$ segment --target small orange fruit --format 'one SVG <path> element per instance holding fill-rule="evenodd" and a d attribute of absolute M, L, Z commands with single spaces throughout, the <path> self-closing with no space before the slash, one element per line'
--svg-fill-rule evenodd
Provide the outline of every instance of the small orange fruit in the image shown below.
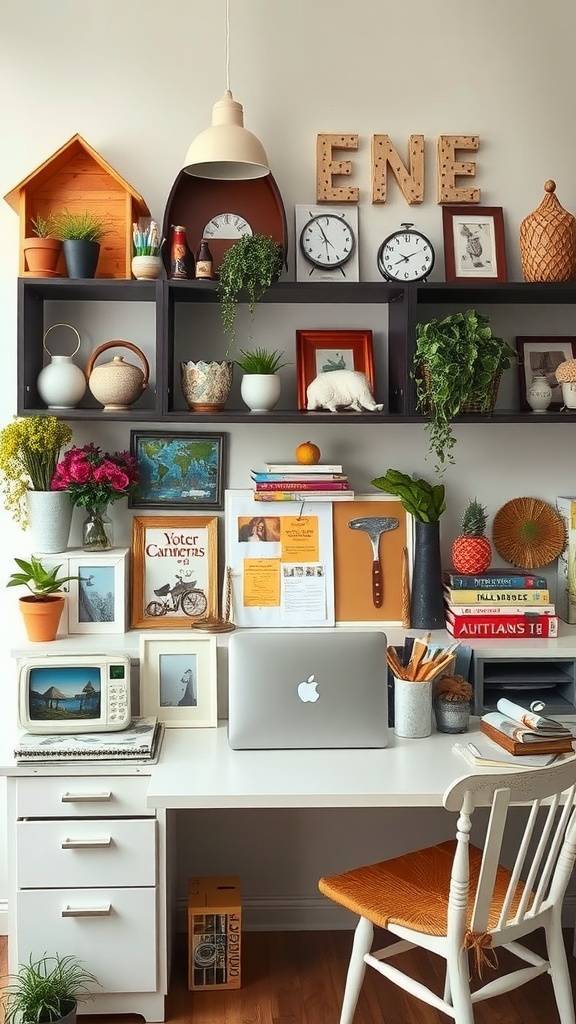
<path fill-rule="evenodd" d="M 298 446 L 295 451 L 295 456 L 298 463 L 304 465 L 311 465 L 319 462 L 321 455 L 320 449 L 314 443 L 307 441 Z"/>

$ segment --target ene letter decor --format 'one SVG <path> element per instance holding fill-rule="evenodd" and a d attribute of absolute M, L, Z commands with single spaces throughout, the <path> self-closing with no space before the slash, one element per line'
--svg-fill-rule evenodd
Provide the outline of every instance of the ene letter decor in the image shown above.
<path fill-rule="evenodd" d="M 321 373 L 336 370 L 355 370 L 366 374 L 372 393 L 374 391 L 373 339 L 372 330 L 296 330 L 296 352 L 298 391 L 298 408 L 305 411 L 307 407 L 307 387 Z"/>
<path fill-rule="evenodd" d="M 133 518 L 132 628 L 185 628 L 205 618 L 216 618 L 218 614 L 217 579 L 217 517 L 172 517 L 151 516 Z"/>
<path fill-rule="evenodd" d="M 528 411 L 530 407 L 527 400 L 526 392 L 535 375 L 545 376 L 552 389 L 552 399 L 547 409 L 554 411 L 559 411 L 563 405 L 561 386 L 555 376 L 555 371 L 559 364 L 576 357 L 576 337 L 566 336 L 548 337 L 527 336 L 515 338 L 518 357 L 519 387 L 519 403 L 522 410 Z"/>
<path fill-rule="evenodd" d="M 154 716 L 167 727 L 215 727 L 217 723 L 217 643 L 215 637 L 193 637 L 177 638 L 169 634 L 157 634 L 153 638 L 140 636 L 140 714 L 145 717 Z"/>
<path fill-rule="evenodd" d="M 462 279 L 471 280 L 491 280 L 506 283 L 507 275 L 503 211 L 501 207 L 457 206 L 442 206 L 445 259 L 445 276 L 447 283 Z"/>
<path fill-rule="evenodd" d="M 222 510 L 224 503 L 224 494 L 223 490 L 227 441 L 227 434 L 215 433 L 196 434 L 159 431 L 131 432 L 131 452 L 137 459 L 140 480 L 129 500 L 129 508 L 188 509 Z"/>

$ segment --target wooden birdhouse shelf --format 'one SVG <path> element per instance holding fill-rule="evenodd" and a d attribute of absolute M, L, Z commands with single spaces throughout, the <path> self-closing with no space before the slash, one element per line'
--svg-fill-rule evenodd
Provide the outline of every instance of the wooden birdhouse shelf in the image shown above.
<path fill-rule="evenodd" d="M 33 235 L 32 219 L 39 215 L 45 218 L 66 209 L 78 214 L 86 210 L 104 220 L 108 229 L 101 241 L 101 248 L 96 277 L 110 279 L 131 279 L 132 225 L 140 219 L 149 217 L 150 213 L 144 199 L 77 133 L 64 145 L 3 197 L 20 217 L 20 243 L 19 276 L 27 276 L 23 247 L 24 239 Z M 65 277 L 64 263 L 61 270 Z"/>

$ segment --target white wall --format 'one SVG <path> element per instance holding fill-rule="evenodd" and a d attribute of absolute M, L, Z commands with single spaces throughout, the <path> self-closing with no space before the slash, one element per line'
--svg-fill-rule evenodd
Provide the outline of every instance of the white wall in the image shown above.
<path fill-rule="evenodd" d="M 435 146 L 439 134 L 480 134 L 476 183 L 482 190 L 482 204 L 504 207 L 510 279 L 521 279 L 517 234 L 522 218 L 539 204 L 546 179 L 554 177 L 562 205 L 576 212 L 573 50 L 576 18 L 573 0 L 557 0 L 545 10 L 538 0 L 485 0 L 481 5 L 454 0 L 402 3 L 392 0 L 231 0 L 231 86 L 245 108 L 246 125 L 262 139 L 285 203 L 292 240 L 294 203 L 315 202 L 315 140 L 319 132 L 358 132 L 359 142 L 351 182 L 360 187 L 360 258 L 362 280 L 379 280 L 374 257 L 381 240 L 406 219 L 431 237 L 439 256 L 433 278 L 443 280 L 441 208 L 436 203 Z M 191 138 L 209 124 L 212 104 L 225 89 L 224 0 L 164 0 L 163 4 L 130 0 L 28 0 L 27 4 L 4 0 L 0 38 L 0 196 L 6 193 L 77 131 L 144 196 L 154 217 L 161 221 L 166 200 Z M 485 425 L 458 426 L 457 465 L 446 473 L 448 508 L 442 522 L 443 544 L 447 553 L 466 500 L 476 494 L 493 514 L 504 501 L 526 493 L 552 502 L 557 494 L 574 492 L 573 425 Z M 240 870 L 253 897 L 312 892 L 315 875 L 332 863 L 327 847 L 340 842 L 341 829 L 312 815 L 294 812 L 276 860 L 280 873 L 263 872 L 249 845 L 222 850 L 226 835 L 238 830 L 233 814 L 204 822 L 218 837 L 218 856 L 191 835 L 187 821 L 180 821 L 180 879 L 195 869 Z M 368 490 L 370 479 L 390 466 L 431 476 L 422 426 L 349 427 L 318 426 L 313 435 L 328 460 L 344 461 L 357 491 Z M 412 132 L 426 136 L 426 193 L 423 205 L 408 207 L 393 181 L 385 206 L 371 205 L 370 140 L 372 133 L 388 133 L 402 154 Z M 5 202 L 0 202 L 1 423 L 15 412 L 17 217 Z M 232 425 L 229 487 L 247 486 L 247 471 L 256 460 L 290 457 L 303 436 L 298 425 L 265 429 Z M 255 342 L 291 344 L 294 327 L 366 326 L 361 308 L 346 313 L 308 308 L 289 311 L 266 308 L 257 317 Z M 571 310 L 494 310 L 494 323 L 511 339 L 517 334 L 576 334 Z M 14 595 L 0 587 L 0 599 L 11 624 L 1 639 L 0 729 L 13 729 L 13 668 L 8 651 L 22 629 L 14 613 Z M 0 582 L 9 575 L 14 552 L 28 556 L 27 539 L 1 511 Z M 128 440 L 128 427 L 90 423 L 77 430 L 75 439 L 119 446 Z M 129 514 L 114 505 L 118 543 L 129 541 Z M 374 837 L 388 831 L 376 814 L 362 816 L 362 830 Z M 393 830 L 408 838 L 415 833 L 413 815 L 399 815 Z M 271 833 L 277 828 L 277 814 L 255 815 L 255 827 Z M 0 838 L 0 914 L 7 886 Z M 138 330 L 128 322 L 124 336 L 139 343 Z M 210 351 L 225 351 L 217 335 L 209 339 Z M 513 393 L 517 383 L 512 373 L 502 393 Z M 366 852 L 361 842 L 349 857 Z"/>

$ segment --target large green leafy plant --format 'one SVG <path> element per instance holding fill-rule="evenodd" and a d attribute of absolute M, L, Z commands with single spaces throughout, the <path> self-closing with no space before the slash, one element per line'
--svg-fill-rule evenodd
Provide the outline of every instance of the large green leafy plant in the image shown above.
<path fill-rule="evenodd" d="M 79 576 L 59 576 L 58 573 L 62 566 L 58 565 L 50 569 L 46 569 L 38 558 L 32 554 L 30 562 L 18 558 L 14 559 L 19 568 L 19 572 L 12 573 L 6 587 L 26 586 L 35 600 L 42 600 L 51 595 L 60 592 L 64 584 L 72 580 L 79 580 Z"/>
<path fill-rule="evenodd" d="M 492 389 L 496 376 L 510 367 L 516 356 L 515 351 L 502 337 L 493 336 L 488 317 L 473 309 L 448 315 L 440 321 L 436 319 L 416 325 L 416 345 L 412 375 L 415 381 L 419 410 L 432 417 L 426 427 L 429 433 L 429 449 L 437 458 L 436 472 L 443 473 L 447 463 L 454 463 L 452 452 L 455 442 L 451 422 L 469 406 L 474 405 L 482 414 L 490 411 Z"/>
<path fill-rule="evenodd" d="M 415 479 L 400 471 L 393 469 L 388 469 L 384 475 L 371 481 L 372 485 L 385 492 L 398 496 L 404 509 L 416 519 L 423 522 L 437 521 L 446 509 L 445 488 L 443 484 L 431 484 L 423 478 Z"/>
<path fill-rule="evenodd" d="M 230 345 L 234 341 L 235 334 L 237 307 L 242 293 L 246 293 L 250 317 L 254 316 L 256 304 L 265 292 L 281 273 L 284 257 L 283 247 L 269 236 L 258 234 L 243 236 L 225 251 L 219 271 L 219 280 L 218 289 L 220 301 L 223 332 L 230 335 Z"/>

